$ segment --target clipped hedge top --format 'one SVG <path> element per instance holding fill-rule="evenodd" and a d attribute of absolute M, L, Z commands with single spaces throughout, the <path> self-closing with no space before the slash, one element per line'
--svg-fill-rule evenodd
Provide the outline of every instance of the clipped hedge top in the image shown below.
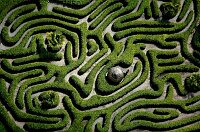
<path fill-rule="evenodd" d="M 155 131 L 196 131 L 200 130 L 200 59 L 200 28 L 199 24 L 200 12 L 200 0 L 95 0 L 9 0 L 9 5 L 7 0 L 0 0 L 0 118 L 1 116 L 0 128 L 3 131 L 65 131 L 74 132 L 78 131 L 83 132 L 97 131 L 104 132 L 111 131 L 115 132 L 140 130 Z"/>

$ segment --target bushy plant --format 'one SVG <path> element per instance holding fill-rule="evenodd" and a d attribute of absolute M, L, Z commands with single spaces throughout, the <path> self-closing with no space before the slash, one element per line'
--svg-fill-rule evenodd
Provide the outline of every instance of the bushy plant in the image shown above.
<path fill-rule="evenodd" d="M 47 49 L 52 52 L 58 52 L 62 47 L 62 46 L 65 42 L 65 36 L 61 34 L 63 33 L 59 31 L 54 31 L 56 32 L 48 32 L 46 33 L 47 37 L 46 39 Z"/>
<path fill-rule="evenodd" d="M 42 108 L 47 109 L 51 108 L 55 108 L 59 103 L 59 96 L 56 92 L 52 91 L 46 91 L 44 92 L 39 95 L 39 99 L 41 102 L 41 104 Z"/>
<path fill-rule="evenodd" d="M 185 87 L 188 92 L 196 92 L 200 91 L 200 74 L 194 74 L 190 76 L 185 79 Z"/>
<path fill-rule="evenodd" d="M 175 4 L 168 2 L 170 3 L 165 3 L 160 6 L 160 9 L 162 13 L 163 19 L 168 19 L 166 20 L 171 19 L 174 17 L 175 17 L 179 10 L 179 4 Z"/>

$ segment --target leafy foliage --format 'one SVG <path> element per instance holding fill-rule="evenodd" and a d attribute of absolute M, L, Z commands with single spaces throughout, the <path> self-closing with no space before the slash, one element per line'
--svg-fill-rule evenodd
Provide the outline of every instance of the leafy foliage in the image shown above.
<path fill-rule="evenodd" d="M 66 36 L 62 35 L 62 32 L 56 31 L 54 32 L 47 32 L 46 34 L 47 38 L 46 39 L 47 43 L 46 41 L 47 47 L 47 49 L 52 52 L 59 52 L 57 51 L 61 50 L 62 47 L 65 43 L 65 37 Z"/>
<path fill-rule="evenodd" d="M 161 131 L 196 131 L 200 130 L 200 112 L 199 71 L 200 66 L 199 37 L 200 0 L 164 0 L 160 1 L 156 0 L 83 0 L 76 1 L 72 0 L 11 0 L 6 7 L 8 1 L 2 0 L 0 6 L 0 109 L 0 113 L 1 121 L 9 131 L 68 131 L 73 132 L 80 131 L 100 131 L 104 132 L 109 131 L 132 131 L 136 130 Z M 120 74 L 108 74 L 113 67 L 120 67 Z M 109 75 L 114 78 L 109 79 Z"/>
<path fill-rule="evenodd" d="M 50 91 L 47 91 L 43 92 L 43 93 L 39 95 L 39 99 L 41 102 L 41 104 L 42 108 L 47 109 L 56 107 L 59 103 L 59 96 L 56 92 Z"/>
<path fill-rule="evenodd" d="M 196 92 L 200 91 L 200 74 L 194 74 L 186 78 L 185 82 L 185 86 L 187 90 L 187 91 L 192 92 Z"/>

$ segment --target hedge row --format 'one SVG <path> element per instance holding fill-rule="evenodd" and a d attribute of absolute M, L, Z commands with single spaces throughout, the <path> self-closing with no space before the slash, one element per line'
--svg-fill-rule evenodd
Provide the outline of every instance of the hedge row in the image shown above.
<path fill-rule="evenodd" d="M 114 35 L 115 40 L 119 40 L 128 36 L 139 34 L 150 34 L 154 35 L 163 34 L 171 34 L 179 32 L 183 30 L 191 21 L 193 16 L 193 12 L 191 11 L 188 15 L 188 16 L 184 22 L 175 24 L 172 28 L 165 28 L 165 26 L 158 28 L 160 27 L 151 28 L 151 26 L 148 27 L 150 28 L 146 28 L 142 26 L 142 28 L 138 28 L 138 27 L 135 28 L 131 27 L 127 29 L 127 28 L 124 30 L 122 30 L 118 32 Z M 126 25 L 125 23 L 124 25 Z M 116 27 L 118 27 L 117 25 Z"/>
<path fill-rule="evenodd" d="M 116 131 L 129 131 L 135 129 L 140 129 L 140 128 L 153 131 L 158 131 L 160 130 L 164 131 L 171 130 L 183 127 L 187 125 L 189 125 L 194 122 L 198 122 L 200 119 L 199 115 L 193 116 L 195 115 L 179 120 L 174 120 L 169 122 L 163 123 L 159 123 L 159 122 L 171 120 L 176 118 L 180 115 L 179 114 L 176 109 L 184 109 L 184 103 L 178 103 L 174 101 L 170 100 L 163 100 L 162 102 L 157 100 L 152 100 L 148 99 L 150 100 L 141 100 L 136 102 L 128 107 L 127 107 L 118 113 L 114 120 L 113 129 Z M 155 112 L 160 109 L 155 109 L 153 113 L 145 111 L 139 110 L 129 113 L 131 111 L 135 109 L 137 109 L 141 107 L 149 108 L 153 108 L 161 107 L 161 106 L 166 108 L 162 108 L 159 112 Z M 120 120 L 127 114 L 129 114 L 129 116 L 125 118 L 122 122 Z M 184 131 L 187 131 L 187 128 L 185 128 Z M 168 108 L 170 107 L 171 109 Z M 200 109 L 195 109 L 198 110 Z"/>
<path fill-rule="evenodd" d="M 52 0 L 52 2 L 53 2 L 64 5 L 70 7 L 74 9 L 79 9 L 84 7 L 92 2 L 92 0 L 79 0 L 81 1 L 77 0 L 79 1 L 65 0 L 60 0 L 54 1 Z"/>
<path fill-rule="evenodd" d="M 199 60 L 193 56 L 198 53 L 199 43 L 197 39 L 199 34 L 195 33 L 192 42 L 192 46 L 196 49 L 192 57 L 187 51 L 187 40 L 186 40 L 197 22 L 196 17 L 188 30 L 179 34 L 172 34 L 183 30 L 191 21 L 194 14 L 199 17 L 198 8 L 200 4 L 196 0 L 195 10 L 190 12 L 185 21 L 181 23 L 174 23 L 159 21 L 135 21 L 144 13 L 147 20 L 152 17 L 156 18 L 160 17 L 157 0 L 149 1 L 151 0 L 142 1 L 137 12 L 132 12 L 136 7 L 139 1 L 128 0 L 124 1 L 107 1 L 101 0 L 93 2 L 89 7 L 77 11 L 76 8 L 81 8 L 90 3 L 90 0 L 74 3 L 59 0 L 55 3 L 62 3 L 72 8 L 53 7 L 53 13 L 46 10 L 48 4 L 47 0 L 41 0 L 36 3 L 38 11 L 32 12 L 36 7 L 33 5 L 24 6 L 14 11 L 8 19 L 5 27 L 2 29 L 1 36 L 2 41 L 5 46 L 14 46 L 22 37 L 22 41 L 15 47 L 0 52 L 1 61 L 0 78 L 0 98 L 1 102 L 0 107 L 1 110 L 0 115 L 4 117 L 3 122 L 13 130 L 22 130 L 15 125 L 13 119 L 17 121 L 25 122 L 23 129 L 27 131 L 55 131 L 65 129 L 69 131 L 92 131 L 94 124 L 95 126 L 94 131 L 108 131 L 111 125 L 113 131 L 129 131 L 134 129 L 161 130 L 170 130 L 180 128 L 200 121 L 199 115 L 176 121 L 172 121 L 168 123 L 158 123 L 172 120 L 179 117 L 179 111 L 187 114 L 195 112 L 200 110 L 199 104 L 195 104 L 200 100 L 200 96 L 193 97 L 185 100 L 173 100 L 174 90 L 180 95 L 184 96 L 191 92 L 199 92 L 198 88 L 193 90 L 185 88 L 183 81 L 190 87 L 194 85 L 190 79 L 183 80 L 181 74 L 183 72 L 193 73 L 199 71 Z M 125 76 L 122 81 L 116 84 L 112 83 L 108 78 L 107 74 L 110 69 L 115 66 L 132 70 L 124 72 Z M 174 11 L 170 17 L 164 19 L 170 19 L 176 15 L 180 4 L 178 0 L 174 0 L 168 3 L 170 8 L 172 7 Z M 102 36 L 102 33 L 109 24 L 118 18 L 112 29 L 117 32 L 113 37 L 108 33 Z M 22 25 L 22 26 L 15 36 L 9 36 L 9 30 L 8 25 L 17 18 L 10 30 L 14 31 Z M 183 7 L 177 21 L 182 20 L 186 13 L 188 1 L 184 2 Z M 74 25 L 78 22 L 78 18 L 83 18 L 89 15 L 88 21 L 92 22 L 90 26 L 85 23 Z M 137 90 L 137 88 L 147 80 L 150 75 L 150 88 L 146 88 Z M 146 50 L 145 44 L 152 44 L 161 50 Z M 59 61 L 64 58 L 65 62 L 65 66 L 57 66 L 50 61 Z M 70 75 L 69 80 L 65 80 L 66 75 L 80 67 L 76 75 Z M 60 52 L 61 47 L 52 47 L 59 44 L 57 43 L 61 43 L 65 46 L 64 56 Z M 196 63 L 194 64 L 184 64 L 185 56 Z M 154 112 L 140 111 L 136 111 L 137 109 L 155 108 Z M 78 76 L 85 74 L 86 72 L 90 72 L 84 81 L 80 80 Z M 116 41 L 114 41 L 125 37 L 129 37 L 124 44 Z M 181 44 L 181 52 L 172 49 L 178 45 L 177 40 Z M 166 83 L 168 85 L 164 99 L 159 99 L 165 91 Z M 62 103 L 65 109 L 57 109 L 58 103 Z M 97 94 L 87 99 L 93 89 Z M 169 12 L 164 12 L 168 5 L 162 7 L 162 15 Z M 68 40 L 67 44 L 62 43 L 64 36 Z M 47 33 L 46 43 L 42 33 Z M 99 117 L 103 122 L 94 123 Z M 10 112 L 14 119 L 10 118 L 6 110 Z M 66 94 L 63 99 L 58 93 Z M 88 62 L 84 62 L 86 57 L 90 57 Z M 7 89 L 6 82 L 11 83 Z M 33 97 L 37 92 L 41 95 Z M 105 105 L 113 103 L 113 105 L 108 107 Z M 113 113 L 115 113 L 113 122 L 112 119 Z M 13 59 L 12 63 L 7 59 Z M 66 128 L 69 122 L 70 128 Z M 26 113 L 21 110 L 26 109 Z M 55 78 L 53 82 L 49 81 Z M 62 38 L 58 39 L 61 34 Z M 179 56 L 183 53 L 183 57 Z M 79 66 L 85 63 L 82 67 Z"/>
<path fill-rule="evenodd" d="M 2 102 L 6 108 L 8 110 L 9 110 L 12 115 L 16 120 L 20 121 L 31 122 L 26 124 L 28 125 L 25 125 L 25 128 L 30 126 L 30 127 L 34 125 L 35 123 L 30 123 L 32 122 L 40 122 L 38 126 L 39 130 L 41 128 L 45 129 L 45 128 L 50 130 L 54 127 L 51 126 L 55 126 L 56 121 L 57 122 L 60 122 L 60 116 L 54 117 L 56 116 L 49 116 L 49 117 L 39 114 L 41 115 L 37 115 L 29 113 L 25 113 L 18 109 L 18 108 L 14 102 L 13 99 L 13 97 L 5 91 L 5 87 L 1 87 L 1 98 Z M 14 123 L 10 124 L 9 125 L 13 131 L 16 127 L 15 125 L 11 125 Z M 53 114 L 50 111 L 51 115 L 55 115 L 55 113 L 59 113 L 57 112 L 56 112 Z M 7 115 L 7 111 L 3 114 Z M 63 111 L 62 114 L 66 112 L 64 111 Z M 48 124 L 50 126 L 47 128 Z M 4 81 L 3 85 L 5 83 Z M 10 120 L 9 123 L 11 123 Z M 64 117 L 63 119 L 65 119 Z M 51 123 L 52 125 L 50 125 Z M 18 127 L 17 129 L 19 129 Z M 36 123 L 37 124 L 39 123 Z"/>
<path fill-rule="evenodd" d="M 67 9 L 60 7 L 55 7 L 53 8 L 53 12 L 54 12 L 68 16 L 82 18 L 88 15 L 93 11 L 101 4 L 105 1 L 103 0 L 98 0 L 100 1 L 95 1 L 92 5 L 85 9 L 79 10 L 69 9 L 71 8 Z"/>

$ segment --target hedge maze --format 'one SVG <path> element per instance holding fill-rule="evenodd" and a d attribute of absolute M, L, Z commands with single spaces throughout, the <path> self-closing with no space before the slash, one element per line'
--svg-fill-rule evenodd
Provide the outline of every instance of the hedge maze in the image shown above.
<path fill-rule="evenodd" d="M 3 0 L 4 4 L 0 8 L 1 9 L 0 26 L 0 115 L 2 123 L 5 125 L 7 131 L 21 132 L 22 131 L 51 131 L 88 132 L 92 131 L 97 132 L 120 132 L 145 130 L 150 131 L 195 131 L 200 130 L 200 38 L 200 0 L 48 0 L 18 0 L 18 2 L 10 1 L 12 5 L 7 7 L 3 7 L 7 1 Z"/>

